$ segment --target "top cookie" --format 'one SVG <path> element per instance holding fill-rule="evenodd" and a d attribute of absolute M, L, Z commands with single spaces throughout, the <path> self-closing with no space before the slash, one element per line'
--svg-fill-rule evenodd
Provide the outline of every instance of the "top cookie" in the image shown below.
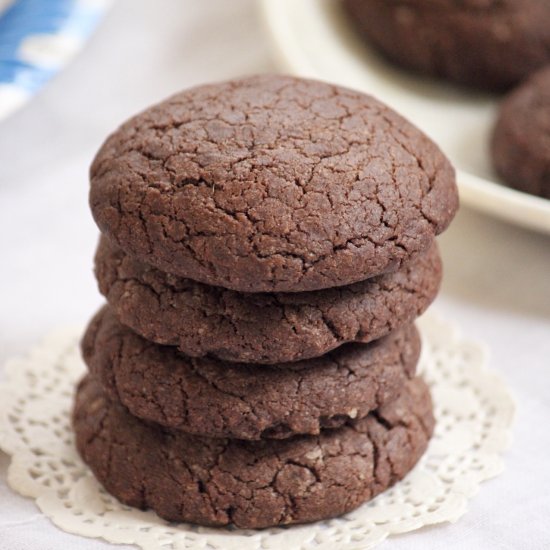
<path fill-rule="evenodd" d="M 352 17 L 358 29 L 367 39 L 390 59 L 402 66 L 424 73 L 442 77 L 466 85 L 493 90 L 504 90 L 513 86 L 535 70 L 550 62 L 550 2 L 545 0 L 344 0 L 344 6 Z"/>
<path fill-rule="evenodd" d="M 166 272 L 218 286 L 249 292 L 296 292 L 345 285 L 395 269 L 428 247 L 435 235 L 446 229 L 458 206 L 454 172 L 446 157 L 425 135 L 386 106 L 367 95 L 324 83 L 283 76 L 263 75 L 198 87 L 182 92 L 132 118 L 107 139 L 91 166 L 90 206 L 99 228 L 126 252 Z"/>

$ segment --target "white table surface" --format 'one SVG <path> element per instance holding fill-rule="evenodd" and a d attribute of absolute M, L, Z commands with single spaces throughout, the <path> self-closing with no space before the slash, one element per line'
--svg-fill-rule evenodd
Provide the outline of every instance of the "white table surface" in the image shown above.
<path fill-rule="evenodd" d="M 84 323 L 101 303 L 92 275 L 92 257 L 98 234 L 87 208 L 87 168 L 102 139 L 126 117 L 169 94 L 190 85 L 252 73 L 275 70 L 264 31 L 253 0 L 118 0 L 94 37 L 77 59 L 22 110 L 0 125 L 0 364 L 15 354 L 22 354 L 51 328 L 61 324 Z M 485 342 L 491 351 L 491 367 L 499 370 L 512 386 L 518 405 L 513 444 L 505 456 L 506 472 L 485 484 L 471 502 L 468 513 L 454 525 L 446 524 L 390 539 L 379 548 L 406 549 L 550 549 L 550 238 L 520 229 L 463 209 L 450 229 L 440 241 L 445 263 L 445 283 L 433 308 L 460 325 L 464 334 Z M 62 533 L 40 514 L 34 503 L 13 493 L 5 483 L 8 458 L 0 452 L 0 550 L 105 549 L 111 545 Z"/>

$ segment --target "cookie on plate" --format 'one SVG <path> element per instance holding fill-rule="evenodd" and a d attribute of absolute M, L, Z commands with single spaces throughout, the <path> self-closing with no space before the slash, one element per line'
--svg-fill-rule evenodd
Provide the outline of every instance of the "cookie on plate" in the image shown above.
<path fill-rule="evenodd" d="M 300 293 L 241 293 L 200 283 L 168 274 L 131 257 L 102 237 L 95 257 L 96 275 L 100 289 L 122 323 L 128 326 L 145 338 L 160 344 L 177 346 L 183 353 L 194 357 L 211 356 L 230 361 L 270 364 L 300 360 L 319 356 L 344 343 L 353 341 L 370 342 L 408 324 L 425 311 L 438 292 L 442 274 L 441 262 L 436 244 L 397 271 L 343 287 Z"/>
<path fill-rule="evenodd" d="M 508 185 L 524 192 L 550 199 L 550 66 L 535 74 L 506 98 L 501 105 L 497 122 L 492 136 L 491 153 L 495 169 Z"/>
<path fill-rule="evenodd" d="M 318 434 L 320 429 L 338 427 L 351 420 L 364 417 L 371 411 L 394 399 L 407 381 L 414 376 L 420 351 L 420 339 L 417 329 L 411 325 L 370 344 L 348 344 L 324 356 L 295 363 L 261 366 L 225 362 L 209 358 L 193 359 L 178 352 L 176 348 L 150 343 L 119 323 L 109 308 L 103 308 L 90 323 L 82 342 L 83 357 L 91 373 L 111 398 L 121 402 L 133 415 L 168 427 L 203 436 L 247 439 L 284 438 L 299 434 Z"/>
<path fill-rule="evenodd" d="M 397 269 L 430 247 L 434 236 L 446 229 L 458 206 L 454 170 L 436 145 L 414 126 L 372 97 L 336 85 L 284 76 L 262 75 L 197 87 L 176 95 L 129 120 L 107 139 L 91 166 L 90 207 L 101 232 L 129 254 L 164 271 L 201 282 L 247 292 L 299 292 L 345 285 Z"/>
<path fill-rule="evenodd" d="M 344 5 L 354 24 L 364 37 L 390 60 L 404 67 L 426 74 L 438 76 L 462 84 L 490 90 L 505 90 L 513 86 L 535 70 L 550 62 L 550 1 L 541 0 L 344 0 Z"/>
<path fill-rule="evenodd" d="M 231 524 L 243 528 L 255 528 L 315 521 L 340 515 L 354 509 L 401 479 L 411 470 L 425 450 L 433 429 L 434 420 L 428 387 L 418 378 L 408 382 L 399 398 L 362 419 L 336 430 L 327 430 L 316 436 L 300 436 L 283 440 L 268 440 L 257 442 L 197 437 L 156 427 L 131 416 L 123 407 L 108 400 L 94 380 L 87 377 L 79 386 L 73 416 L 77 447 L 83 459 L 108 491 L 125 504 L 143 509 L 151 508 L 167 520 L 219 526 Z"/>

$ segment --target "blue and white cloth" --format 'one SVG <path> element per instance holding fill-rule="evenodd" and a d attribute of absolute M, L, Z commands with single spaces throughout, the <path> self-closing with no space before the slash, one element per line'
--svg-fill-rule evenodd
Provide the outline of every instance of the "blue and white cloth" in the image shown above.
<path fill-rule="evenodd" d="M 111 0 L 0 0 L 0 119 L 5 117 L 29 99 L 55 74 L 72 58 L 91 34 L 107 8 Z"/>

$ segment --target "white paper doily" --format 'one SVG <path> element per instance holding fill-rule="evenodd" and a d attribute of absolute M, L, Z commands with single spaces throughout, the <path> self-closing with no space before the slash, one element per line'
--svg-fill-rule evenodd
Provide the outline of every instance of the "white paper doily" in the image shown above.
<path fill-rule="evenodd" d="M 498 474 L 504 469 L 500 454 L 508 445 L 514 409 L 513 400 L 501 377 L 485 368 L 485 355 L 480 345 L 460 339 L 453 327 L 429 314 L 419 321 L 424 347 L 419 369 L 431 386 L 437 422 L 434 436 L 428 450 L 415 469 L 400 483 L 350 514 L 340 518 L 308 525 L 257 531 L 206 528 L 169 524 L 151 512 L 142 512 L 123 506 L 100 487 L 79 457 L 74 447 L 70 419 L 74 384 L 85 371 L 77 349 L 81 328 L 54 332 L 25 359 L 12 360 L 6 366 L 7 380 L 0 387 L 0 448 L 12 456 L 8 474 L 8 483 L 18 493 L 35 499 L 41 511 L 63 530 L 88 537 L 99 537 L 114 543 L 136 544 L 145 550 L 189 550 L 193 549 L 226 550 L 277 549 L 365 550 L 373 547 L 391 534 L 408 532 L 426 525 L 456 520 L 466 512 L 468 499 L 476 493 L 481 482 Z"/>

